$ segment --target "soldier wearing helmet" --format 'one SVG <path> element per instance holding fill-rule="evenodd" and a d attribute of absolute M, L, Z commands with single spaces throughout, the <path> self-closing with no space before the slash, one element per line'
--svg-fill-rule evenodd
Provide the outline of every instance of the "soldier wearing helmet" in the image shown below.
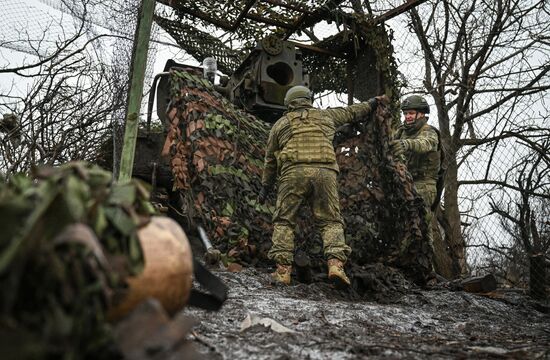
<path fill-rule="evenodd" d="M 337 175 L 339 171 L 332 143 L 336 128 L 346 123 L 361 121 L 375 109 L 378 103 L 376 97 L 367 102 L 353 105 L 344 108 L 320 109 L 312 107 L 312 93 L 306 86 L 294 86 L 287 91 L 284 101 L 288 110 L 274 125 L 270 132 L 266 149 L 265 164 L 262 180 L 263 187 L 259 197 L 260 202 L 265 202 L 266 197 L 277 181 L 277 194 L 276 209 L 273 217 L 274 229 L 272 237 L 272 247 L 268 255 L 278 266 L 272 277 L 277 282 L 290 285 L 294 250 L 294 231 L 296 224 L 296 218 L 302 204 L 310 206 L 323 242 L 324 253 L 328 261 L 329 279 L 339 286 L 349 286 L 350 282 L 344 270 L 344 265 L 351 251 L 345 240 L 337 186 Z"/>
<path fill-rule="evenodd" d="M 426 212 L 426 219 L 428 226 L 428 231 L 427 236 L 430 246 L 433 251 L 433 242 L 431 228 L 430 224 L 433 217 L 433 210 L 437 194 L 436 185 L 441 164 L 440 146 L 439 133 L 437 129 L 427 124 L 427 115 L 430 111 L 429 105 L 424 97 L 417 95 L 413 95 L 403 100 L 401 107 L 404 117 L 404 124 L 397 129 L 395 139 L 390 143 L 394 156 L 403 160 L 412 176 L 417 190 L 424 201 Z"/>

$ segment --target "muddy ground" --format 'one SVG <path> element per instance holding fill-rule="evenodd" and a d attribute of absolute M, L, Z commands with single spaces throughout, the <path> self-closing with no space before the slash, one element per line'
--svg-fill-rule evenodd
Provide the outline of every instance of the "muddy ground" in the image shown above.
<path fill-rule="evenodd" d="M 248 268 L 240 272 L 215 271 L 229 287 L 229 298 L 218 313 L 189 308 L 183 311 L 198 321 L 190 337 L 196 349 L 210 359 L 347 359 L 368 358 L 415 359 L 436 358 L 440 359 L 479 358 L 550 359 L 550 318 L 546 307 L 537 305 L 524 295 L 514 292 L 499 292 L 491 297 L 440 288 L 435 290 L 423 290 L 406 283 L 399 290 L 375 301 L 373 296 L 359 296 L 352 291 L 342 292 L 333 288 L 320 277 L 310 284 L 294 283 L 291 287 L 270 285 L 268 273 L 258 269 Z M 279 323 L 269 327 L 258 324 L 241 329 L 247 325 L 244 321 L 250 314 L 251 320 L 267 318 L 266 323 L 273 320 Z M 293 332 L 282 332 L 276 325 L 281 325 Z"/>

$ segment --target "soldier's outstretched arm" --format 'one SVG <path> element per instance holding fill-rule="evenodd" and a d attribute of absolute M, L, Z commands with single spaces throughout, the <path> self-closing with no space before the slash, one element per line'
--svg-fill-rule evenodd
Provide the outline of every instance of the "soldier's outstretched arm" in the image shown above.
<path fill-rule="evenodd" d="M 375 109 L 378 102 L 378 98 L 373 98 L 365 102 L 348 106 L 349 107 L 341 107 L 329 109 L 324 110 L 333 120 L 337 128 L 338 127 L 347 123 L 359 122 L 363 122 Z"/>
<path fill-rule="evenodd" d="M 435 130 L 430 128 L 419 134 L 417 138 L 413 139 L 398 140 L 402 142 L 404 149 L 417 153 L 425 153 L 438 150 L 438 136 Z"/>

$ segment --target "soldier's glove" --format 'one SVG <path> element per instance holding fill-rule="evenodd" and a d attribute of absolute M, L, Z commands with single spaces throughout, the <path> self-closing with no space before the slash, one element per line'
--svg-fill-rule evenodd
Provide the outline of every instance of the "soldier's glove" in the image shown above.
<path fill-rule="evenodd" d="M 406 143 L 402 140 L 392 140 L 390 143 L 390 147 L 393 155 L 395 158 L 399 158 L 405 154 L 406 148 L 407 150 Z"/>
<path fill-rule="evenodd" d="M 375 111 L 378 105 L 379 100 L 375 97 L 371 98 L 367 101 L 367 102 L 369 106 L 373 112 Z"/>
<path fill-rule="evenodd" d="M 270 189 L 266 186 L 263 186 L 258 196 L 258 202 L 263 205 L 266 202 L 269 190 Z"/>

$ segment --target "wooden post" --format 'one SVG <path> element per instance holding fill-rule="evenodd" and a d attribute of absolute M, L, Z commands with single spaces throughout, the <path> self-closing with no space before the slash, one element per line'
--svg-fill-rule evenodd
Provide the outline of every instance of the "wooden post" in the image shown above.
<path fill-rule="evenodd" d="M 132 176 L 135 148 L 138 130 L 139 118 L 145 73 L 147 62 L 147 56 L 153 16 L 156 2 L 155 0 L 143 0 L 139 11 L 132 60 L 132 65 L 130 73 L 130 84 L 123 147 L 121 157 L 120 173 L 118 180 L 120 182 L 129 181 Z"/>

